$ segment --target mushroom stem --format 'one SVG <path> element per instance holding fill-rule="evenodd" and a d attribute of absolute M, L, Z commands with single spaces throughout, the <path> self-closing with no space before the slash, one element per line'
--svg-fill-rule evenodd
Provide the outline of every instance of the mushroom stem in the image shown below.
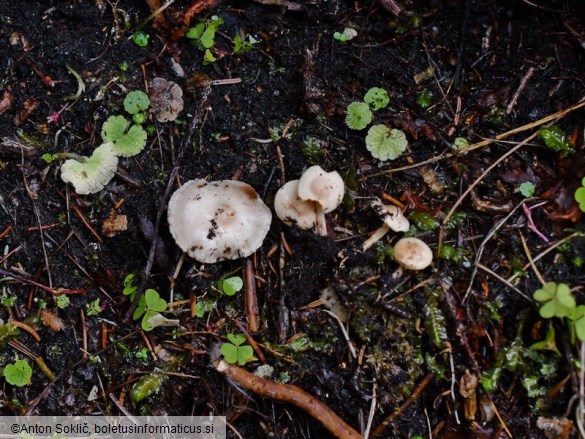
<path fill-rule="evenodd" d="M 395 280 L 401 278 L 404 272 L 403 266 L 402 265 L 398 265 L 400 266 L 392 273 L 392 278 Z"/>
<path fill-rule="evenodd" d="M 315 205 L 316 220 L 315 229 L 315 233 L 322 236 L 327 236 L 328 232 L 327 231 L 327 227 L 324 210 L 322 206 L 317 202 Z"/>
<path fill-rule="evenodd" d="M 375 231 L 373 233 L 362 245 L 363 252 L 367 250 L 374 244 L 382 238 L 388 233 L 390 229 L 388 225 L 384 224 Z"/>

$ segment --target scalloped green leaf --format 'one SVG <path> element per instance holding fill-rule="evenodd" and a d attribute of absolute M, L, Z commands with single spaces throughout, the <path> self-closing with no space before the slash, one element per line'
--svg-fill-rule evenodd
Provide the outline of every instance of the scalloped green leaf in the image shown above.
<path fill-rule="evenodd" d="M 371 123 L 373 116 L 372 112 L 369 107 L 365 102 L 354 102 L 349 104 L 346 110 L 346 117 L 345 122 L 348 127 L 353 130 L 360 130 L 364 129 L 367 125 Z"/>
<path fill-rule="evenodd" d="M 9 364 L 5 367 L 4 372 L 4 377 L 8 383 L 15 386 L 22 387 L 28 384 L 31 378 L 32 374 L 32 369 L 26 360 L 18 360 L 13 364 Z"/>
<path fill-rule="evenodd" d="M 149 107 L 150 101 L 148 95 L 142 91 L 136 90 L 137 91 L 132 91 L 127 94 L 124 100 L 124 108 L 129 114 L 133 115 L 142 111 L 144 111 Z"/>
<path fill-rule="evenodd" d="M 406 149 L 408 145 L 408 142 L 405 135 L 402 131 L 395 129 L 389 129 L 387 126 L 379 124 L 380 125 L 375 125 L 370 128 L 366 137 L 366 148 L 371 152 L 372 156 L 382 161 L 393 160 L 400 156 Z"/>
<path fill-rule="evenodd" d="M 113 142 L 113 147 L 114 151 L 118 156 L 125 157 L 130 157 L 138 154 L 143 150 L 146 145 L 147 133 L 140 125 L 133 125 L 128 129 L 130 123 L 122 116 L 110 116 L 103 125 L 101 133 L 103 139 L 107 142 Z"/>
<path fill-rule="evenodd" d="M 390 99 L 387 91 L 382 88 L 378 87 L 372 87 L 367 92 L 364 97 L 364 102 L 368 104 L 371 110 L 376 111 L 380 109 L 385 108 L 388 104 Z"/>

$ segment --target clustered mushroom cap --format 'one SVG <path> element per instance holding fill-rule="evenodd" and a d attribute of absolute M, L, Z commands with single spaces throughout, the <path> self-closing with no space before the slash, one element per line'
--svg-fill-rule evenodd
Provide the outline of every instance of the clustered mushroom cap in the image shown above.
<path fill-rule="evenodd" d="M 270 227 L 272 214 L 255 190 L 246 183 L 229 180 L 209 182 L 201 179 L 187 182 L 171 196 L 168 209 L 168 220 L 171 233 L 178 246 L 190 256 L 202 263 L 213 263 L 227 259 L 235 259 L 248 256 L 256 251 L 262 244 Z"/>
<path fill-rule="evenodd" d="M 394 259 L 403 267 L 410 270 L 422 270 L 428 267 L 432 263 L 433 257 L 432 251 L 426 243 L 417 238 L 407 237 L 399 240 L 394 247 Z"/>
<path fill-rule="evenodd" d="M 403 214 L 400 208 L 394 205 L 385 205 L 378 200 L 374 200 L 371 204 L 372 208 L 390 229 L 396 232 L 405 232 L 409 230 L 410 224 L 407 218 Z"/>
<path fill-rule="evenodd" d="M 302 229 L 311 229 L 315 227 L 317 220 L 315 205 L 314 201 L 304 201 L 299 198 L 298 193 L 299 180 L 291 180 L 283 185 L 277 192 L 274 201 L 274 206 L 276 214 L 283 222 L 289 226 L 296 226 Z"/>
<path fill-rule="evenodd" d="M 324 213 L 328 213 L 336 209 L 340 204 L 343 198 L 345 189 L 344 182 L 340 175 L 336 171 L 328 172 L 324 171 L 321 167 L 316 165 L 309 168 L 303 173 L 299 181 L 298 188 L 298 194 L 299 198 L 305 201 L 314 201 L 320 205 Z"/>

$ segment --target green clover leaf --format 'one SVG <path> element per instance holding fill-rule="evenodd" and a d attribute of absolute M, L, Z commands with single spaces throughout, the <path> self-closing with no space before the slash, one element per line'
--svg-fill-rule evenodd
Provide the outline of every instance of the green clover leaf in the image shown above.
<path fill-rule="evenodd" d="M 561 318 L 567 316 L 570 310 L 576 306 L 575 298 L 574 298 L 568 285 L 563 283 L 558 284 L 554 282 L 547 282 L 541 289 L 537 289 L 533 294 L 533 298 L 539 302 L 543 302 L 539 312 L 542 318 L 548 318 L 557 317 Z"/>
<path fill-rule="evenodd" d="M 237 276 L 233 276 L 235 277 L 230 277 L 225 279 L 221 279 L 217 282 L 217 286 L 219 290 L 223 293 L 228 296 L 232 296 L 234 295 L 243 288 L 243 279 Z"/>

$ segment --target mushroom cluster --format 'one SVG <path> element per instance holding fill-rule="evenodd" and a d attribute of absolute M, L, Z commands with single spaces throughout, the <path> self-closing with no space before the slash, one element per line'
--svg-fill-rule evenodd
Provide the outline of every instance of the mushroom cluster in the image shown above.
<path fill-rule="evenodd" d="M 314 229 L 316 233 L 325 236 L 327 232 L 325 214 L 335 210 L 342 201 L 345 189 L 343 180 L 337 171 L 327 172 L 319 166 L 312 166 L 305 171 L 299 180 L 293 180 L 288 182 L 280 188 L 275 197 L 274 205 L 277 216 L 286 224 L 290 226 L 296 226 L 303 229 Z"/>
<path fill-rule="evenodd" d="M 251 186 L 243 182 L 228 180 L 208 182 L 204 180 L 193 180 L 186 183 L 171 196 L 168 208 L 168 220 L 171 233 L 178 246 L 191 257 L 202 263 L 214 263 L 222 260 L 239 258 L 249 256 L 261 246 L 270 228 L 272 215 L 270 210 Z"/>

